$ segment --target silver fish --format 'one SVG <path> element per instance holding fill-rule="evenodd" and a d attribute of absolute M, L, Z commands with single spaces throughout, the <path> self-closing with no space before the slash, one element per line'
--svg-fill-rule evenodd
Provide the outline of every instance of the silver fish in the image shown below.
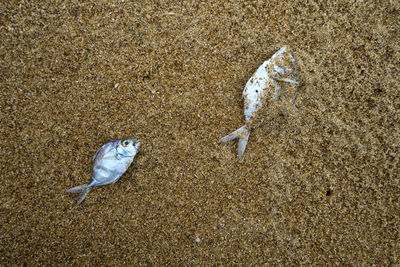
<path fill-rule="evenodd" d="M 140 147 L 140 143 L 136 141 L 136 137 L 131 139 L 123 140 L 114 140 L 103 145 L 96 153 L 93 157 L 94 162 L 93 165 L 93 170 L 90 182 L 87 184 L 71 188 L 66 192 L 73 193 L 81 193 L 80 197 L 77 203 L 78 205 L 85 199 L 91 188 L 91 187 L 105 185 L 116 182 L 121 177 L 131 164 Z"/>
<path fill-rule="evenodd" d="M 246 84 L 242 94 L 244 101 L 244 105 L 245 125 L 220 139 L 219 142 L 227 142 L 238 138 L 238 157 L 240 158 L 244 154 L 250 134 L 251 129 L 258 127 L 262 124 L 263 118 L 268 112 L 268 108 L 278 100 L 281 93 L 282 93 L 278 84 L 277 81 L 282 81 L 294 84 L 299 84 L 293 77 L 295 72 L 294 67 L 295 61 L 293 55 L 288 50 L 287 46 L 283 46 L 279 51 L 274 54 L 271 58 L 263 63 L 256 71 Z"/>

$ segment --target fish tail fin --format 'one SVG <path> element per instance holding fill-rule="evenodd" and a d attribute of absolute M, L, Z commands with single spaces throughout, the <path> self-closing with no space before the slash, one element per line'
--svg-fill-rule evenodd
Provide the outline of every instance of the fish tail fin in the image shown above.
<path fill-rule="evenodd" d="M 239 158 L 242 157 L 245 151 L 247 145 L 248 139 L 250 135 L 250 130 L 248 130 L 246 126 L 243 126 L 233 132 L 223 137 L 218 141 L 220 142 L 218 143 L 231 141 L 238 138 L 239 139 L 238 146 L 238 156 Z"/>
<path fill-rule="evenodd" d="M 78 201 L 77 202 L 78 205 L 83 202 L 83 201 L 86 197 L 89 192 L 90 192 L 90 188 L 88 184 L 84 184 L 86 185 L 82 185 L 74 187 L 66 191 L 69 193 L 80 193 L 80 197 Z"/>
<path fill-rule="evenodd" d="M 242 136 L 239 137 L 238 148 L 238 158 L 241 158 L 243 155 L 245 151 L 250 134 L 250 131 L 246 129 Z"/>

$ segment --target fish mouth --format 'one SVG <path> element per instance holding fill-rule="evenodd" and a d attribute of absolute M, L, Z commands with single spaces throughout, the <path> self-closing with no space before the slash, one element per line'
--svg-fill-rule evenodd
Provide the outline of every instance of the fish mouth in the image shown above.
<path fill-rule="evenodd" d="M 140 147 L 141 143 L 139 141 L 138 142 L 136 138 L 132 138 L 134 139 L 131 139 L 134 145 L 137 149 Z"/>

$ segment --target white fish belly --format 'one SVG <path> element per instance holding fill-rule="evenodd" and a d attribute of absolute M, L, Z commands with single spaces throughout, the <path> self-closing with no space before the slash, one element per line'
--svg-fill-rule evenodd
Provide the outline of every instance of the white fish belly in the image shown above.
<path fill-rule="evenodd" d="M 250 119 L 254 113 L 262 107 L 263 103 L 263 97 L 265 97 L 265 91 L 269 85 L 269 76 L 266 70 L 266 67 L 269 63 L 269 61 L 265 61 L 256 71 L 246 84 L 243 93 L 244 101 L 245 99 L 244 112 L 246 121 Z"/>
<path fill-rule="evenodd" d="M 133 160 L 132 158 L 124 158 L 119 160 L 115 159 L 106 159 L 101 161 L 98 165 L 94 167 L 93 172 L 93 178 L 96 182 L 95 186 L 100 185 L 105 185 L 113 182 L 116 180 L 126 171 Z"/>

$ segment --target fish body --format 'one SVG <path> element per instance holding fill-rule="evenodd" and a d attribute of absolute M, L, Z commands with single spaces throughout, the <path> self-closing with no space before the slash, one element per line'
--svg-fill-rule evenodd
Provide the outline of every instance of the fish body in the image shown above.
<path fill-rule="evenodd" d="M 96 153 L 93 157 L 93 169 L 90 182 L 87 184 L 71 188 L 66 192 L 75 193 L 82 193 L 77 203 L 80 204 L 85 199 L 91 188 L 91 187 L 105 185 L 116 182 L 125 172 L 133 161 L 134 158 L 137 153 L 140 146 L 140 143 L 136 141 L 136 137 L 131 139 L 123 140 L 114 140 L 103 145 Z"/>
<path fill-rule="evenodd" d="M 295 72 L 294 68 L 295 60 L 292 54 L 288 50 L 287 46 L 283 46 L 280 50 L 275 53 L 271 58 L 263 63 L 256 71 L 246 84 L 242 94 L 244 101 L 244 107 L 245 125 L 220 139 L 219 142 L 227 142 L 235 139 L 239 139 L 238 144 L 238 158 L 242 157 L 246 148 L 251 129 L 258 127 L 263 124 L 263 119 L 273 104 L 278 100 L 281 93 L 280 87 L 278 83 L 280 81 L 288 82 L 294 84 L 298 83 L 294 78 Z"/>

